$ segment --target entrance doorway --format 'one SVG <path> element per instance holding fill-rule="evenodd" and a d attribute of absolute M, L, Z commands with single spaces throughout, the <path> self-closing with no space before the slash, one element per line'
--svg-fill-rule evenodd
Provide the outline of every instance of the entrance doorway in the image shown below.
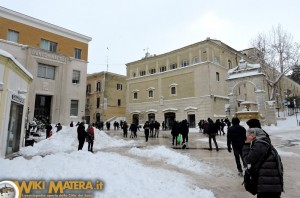
<path fill-rule="evenodd" d="M 196 127 L 195 122 L 195 114 L 189 114 L 188 117 L 188 121 L 190 129 L 191 128 L 195 128 Z"/>
<path fill-rule="evenodd" d="M 22 119 L 23 109 L 23 105 L 13 102 L 12 101 L 11 106 L 9 118 L 8 133 L 7 140 L 6 155 L 19 151 L 20 140 L 21 132 Z"/>
<path fill-rule="evenodd" d="M 139 123 L 139 115 L 137 114 L 133 114 L 132 119 L 132 123 L 136 124 L 138 127 Z"/>
<path fill-rule="evenodd" d="M 51 104 L 52 96 L 40 95 L 36 95 L 35 103 L 34 116 L 36 118 L 39 120 L 44 121 L 51 122 L 50 117 L 51 108 Z"/>
<path fill-rule="evenodd" d="M 148 120 L 150 123 L 155 121 L 155 114 L 151 113 L 149 114 L 148 115 Z"/>
<path fill-rule="evenodd" d="M 174 121 L 175 123 L 176 114 L 172 112 L 168 112 L 170 113 L 165 113 L 165 119 L 166 129 L 171 129 L 173 125 Z"/>

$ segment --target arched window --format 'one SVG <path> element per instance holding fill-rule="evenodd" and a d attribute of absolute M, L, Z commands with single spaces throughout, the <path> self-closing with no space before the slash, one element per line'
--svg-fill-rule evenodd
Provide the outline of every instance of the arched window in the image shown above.
<path fill-rule="evenodd" d="M 153 90 L 149 90 L 149 98 L 153 98 Z"/>
<path fill-rule="evenodd" d="M 99 80 L 96 85 L 96 91 L 100 92 L 101 90 L 101 82 Z"/>
<path fill-rule="evenodd" d="M 228 60 L 228 68 L 231 69 L 232 68 L 232 64 L 231 60 Z"/>
<path fill-rule="evenodd" d="M 176 95 L 176 87 L 174 86 L 172 87 L 171 88 L 171 95 Z"/>

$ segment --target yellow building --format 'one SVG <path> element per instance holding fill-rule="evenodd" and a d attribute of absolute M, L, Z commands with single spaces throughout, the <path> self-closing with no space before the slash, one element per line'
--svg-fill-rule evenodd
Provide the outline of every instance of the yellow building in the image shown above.
<path fill-rule="evenodd" d="M 33 77 L 12 55 L 5 51 L 0 49 L 0 146 L 0 156 L 6 156 L 13 153 L 18 152 L 20 147 L 24 145 L 25 135 L 25 121 L 28 110 L 28 106 L 29 86 L 32 81 Z"/>
<path fill-rule="evenodd" d="M 127 68 L 127 93 L 126 120 L 129 122 L 143 123 L 148 120 L 156 120 L 160 122 L 165 121 L 167 126 L 171 126 L 174 120 L 180 120 L 187 119 L 191 127 L 195 127 L 200 120 L 210 118 L 215 119 L 234 116 L 234 114 L 230 114 L 230 108 L 235 112 L 243 109 L 240 103 L 244 101 L 256 101 L 263 102 L 268 100 L 268 86 L 266 82 L 263 78 L 259 78 L 258 86 L 250 80 L 237 81 L 234 79 L 230 79 L 230 87 L 227 79 L 229 75 L 228 71 L 232 69 L 237 74 L 239 71 L 233 68 L 238 68 L 244 64 L 246 65 L 255 63 L 246 55 L 252 50 L 242 51 L 238 51 L 225 44 L 220 41 L 207 38 L 206 40 L 169 52 L 159 55 L 152 55 L 146 54 L 145 58 L 137 61 L 126 64 Z M 256 90 L 259 87 L 262 94 L 258 96 Z M 259 68 L 254 68 L 259 74 L 260 72 Z M 254 105 L 254 109 L 258 109 L 259 105 Z M 232 94 L 235 101 L 230 101 Z M 230 107 L 230 104 L 236 104 L 236 106 Z M 233 87 L 234 85 L 234 93 L 231 93 Z M 265 108 L 264 106 L 259 108 Z"/>
<path fill-rule="evenodd" d="M 86 99 L 86 119 L 88 123 L 94 123 L 102 121 L 103 122 L 115 120 L 125 120 L 126 94 L 126 76 L 112 73 L 103 71 L 98 73 L 88 74 L 87 78 Z"/>
<path fill-rule="evenodd" d="M 69 124 L 71 120 L 75 121 L 79 121 L 84 118 L 85 108 L 85 93 L 87 69 L 88 45 L 92 38 L 57 26 L 8 9 L 0 7 L 0 49 L 3 49 L 10 53 L 33 75 L 33 81 L 29 90 L 29 119 L 31 120 L 35 117 L 41 119 L 48 120 L 52 123 L 56 123 Z"/>

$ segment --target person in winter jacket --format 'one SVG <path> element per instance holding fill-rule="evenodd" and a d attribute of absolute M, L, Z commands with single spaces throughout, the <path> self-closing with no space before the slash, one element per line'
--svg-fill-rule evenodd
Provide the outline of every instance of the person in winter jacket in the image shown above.
<path fill-rule="evenodd" d="M 88 151 L 91 151 L 93 154 L 93 150 L 94 136 L 94 129 L 92 125 L 93 124 L 89 124 L 89 126 L 87 130 L 87 135 L 88 147 Z"/>
<path fill-rule="evenodd" d="M 233 151 L 237 167 L 240 176 L 242 176 L 242 171 L 243 173 L 242 167 L 240 161 L 240 157 L 242 160 L 244 168 L 246 165 L 243 160 L 242 155 L 242 149 L 245 143 L 246 137 L 246 129 L 242 126 L 239 125 L 240 121 L 239 118 L 235 117 L 233 118 L 232 119 L 232 126 L 228 129 L 227 138 L 227 144 L 228 152 L 232 152 L 231 151 L 233 148 Z M 232 148 L 231 147 L 232 144 Z"/>
<path fill-rule="evenodd" d="M 158 138 L 159 137 L 159 133 L 160 123 L 157 121 L 155 121 L 154 124 L 154 131 L 155 129 L 154 137 Z"/>
<path fill-rule="evenodd" d="M 250 174 L 256 172 L 258 177 L 257 192 L 257 198 L 278 198 L 281 196 L 281 192 L 283 192 L 283 178 L 280 172 L 283 173 L 283 169 L 280 170 L 278 166 L 277 161 L 275 157 L 272 152 L 268 152 L 269 148 L 270 150 L 271 143 L 265 132 L 260 128 L 249 128 L 246 133 L 247 138 L 243 147 L 243 158 L 249 170 Z M 263 157 L 265 160 L 261 162 L 263 163 L 259 163 L 260 160 L 263 160 Z M 259 168 L 257 167 L 261 164 Z"/>
<path fill-rule="evenodd" d="M 82 150 L 85 140 L 86 136 L 85 125 L 84 127 L 84 122 L 82 122 L 78 125 L 77 129 L 78 141 L 79 141 L 78 150 Z"/>
<path fill-rule="evenodd" d="M 137 130 L 139 130 L 138 126 L 134 123 L 132 123 L 129 128 L 129 129 L 131 132 L 130 138 L 137 138 Z"/>
<path fill-rule="evenodd" d="M 150 127 L 149 121 L 146 121 L 143 127 L 145 135 L 146 141 L 147 143 L 149 135 Z"/>
<path fill-rule="evenodd" d="M 179 134 L 180 127 L 178 121 L 175 121 L 173 124 L 171 131 L 172 137 L 172 145 L 174 145 L 174 140 L 176 143 L 175 143 L 177 147 L 178 142 L 177 142 L 177 138 Z"/>
<path fill-rule="evenodd" d="M 60 131 L 61 129 L 62 131 L 62 127 L 60 123 L 58 123 L 55 127 L 57 128 L 56 132 Z"/>
<path fill-rule="evenodd" d="M 212 149 L 211 140 L 213 140 L 216 148 L 216 151 L 219 151 L 217 142 L 216 141 L 216 135 L 218 132 L 217 126 L 215 124 L 212 119 L 208 118 L 208 128 L 209 144 L 209 150 L 211 151 Z"/>
<path fill-rule="evenodd" d="M 52 127 L 49 121 L 48 124 L 46 126 L 46 139 L 51 137 L 52 135 Z"/>
<path fill-rule="evenodd" d="M 127 138 L 128 129 L 128 125 L 126 121 L 125 120 L 122 124 L 123 133 L 123 137 L 126 137 Z"/>

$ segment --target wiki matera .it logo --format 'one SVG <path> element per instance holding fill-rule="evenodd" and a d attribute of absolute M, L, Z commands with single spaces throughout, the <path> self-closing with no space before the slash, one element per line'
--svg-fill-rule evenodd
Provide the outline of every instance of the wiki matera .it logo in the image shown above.
<path fill-rule="evenodd" d="M 19 196 L 19 191 L 17 186 L 14 182 L 10 181 L 1 181 L 0 184 L 0 198 L 18 198 Z"/>

